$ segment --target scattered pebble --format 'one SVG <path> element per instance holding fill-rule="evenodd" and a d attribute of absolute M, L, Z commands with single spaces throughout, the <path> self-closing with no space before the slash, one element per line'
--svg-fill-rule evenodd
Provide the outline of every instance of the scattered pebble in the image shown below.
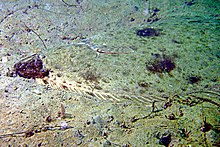
<path fill-rule="evenodd" d="M 43 94 L 37 89 L 34 89 L 33 92 L 34 93 L 38 95 L 39 95 Z"/>
<path fill-rule="evenodd" d="M 68 124 L 64 121 L 65 122 L 61 122 L 60 127 L 61 130 L 64 130 L 68 128 Z"/>

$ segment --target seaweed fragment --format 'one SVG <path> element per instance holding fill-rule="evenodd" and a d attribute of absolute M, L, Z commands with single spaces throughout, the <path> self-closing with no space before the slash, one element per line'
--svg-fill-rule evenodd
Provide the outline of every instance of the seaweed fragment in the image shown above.
<path fill-rule="evenodd" d="M 97 83 L 99 80 L 101 78 L 99 73 L 97 73 L 96 69 L 88 68 L 90 69 L 85 70 L 84 72 L 80 73 L 80 76 L 85 80 L 91 82 Z"/>
<path fill-rule="evenodd" d="M 159 36 L 160 34 L 161 33 L 157 30 L 153 28 L 145 28 L 143 29 L 137 30 L 136 33 L 138 36 L 144 37 L 148 37 Z"/>
<path fill-rule="evenodd" d="M 14 70 L 13 68 L 14 73 L 16 76 L 19 75 L 21 77 L 29 79 L 42 78 L 43 78 L 49 75 L 49 71 L 48 69 L 44 70 L 43 67 L 43 62 L 39 56 L 40 55 L 35 54 L 31 56 L 20 61 L 14 65 Z M 28 61 L 25 61 L 26 60 Z"/>
<path fill-rule="evenodd" d="M 195 84 L 199 82 L 200 80 L 201 82 L 201 77 L 199 76 L 192 76 L 188 77 L 188 79 L 190 84 Z"/>
<path fill-rule="evenodd" d="M 159 54 L 158 56 L 156 56 L 153 60 L 146 63 L 146 68 L 150 71 L 156 73 L 171 72 L 174 68 L 175 70 L 176 65 L 173 58 L 169 56 L 165 55 L 160 56 Z"/>
<path fill-rule="evenodd" d="M 213 127 L 211 124 L 207 123 L 206 118 L 206 116 L 203 122 L 203 126 L 201 127 L 201 131 L 205 133 L 206 132 L 210 131 Z"/>

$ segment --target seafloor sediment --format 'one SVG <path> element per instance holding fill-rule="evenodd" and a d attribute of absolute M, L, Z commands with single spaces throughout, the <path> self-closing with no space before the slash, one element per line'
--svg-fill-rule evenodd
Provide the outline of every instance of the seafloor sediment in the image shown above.
<path fill-rule="evenodd" d="M 129 0 L 125 1 L 83 0 L 74 1 L 66 0 L 56 1 L 50 0 L 46 2 L 39 0 L 13 0 L 0 2 L 0 88 L 0 146 L 138 146 L 219 146 L 220 142 L 219 138 L 219 108 L 220 104 L 219 79 L 219 59 L 220 55 L 218 42 L 219 38 L 219 15 L 220 5 L 218 1 L 181 1 L 177 0 L 141 1 Z M 28 79 L 22 77 L 20 66 L 16 70 L 20 76 L 16 76 L 14 65 L 18 63 L 24 63 L 36 56 L 43 60 L 44 69 L 49 69 L 49 77 Z"/>

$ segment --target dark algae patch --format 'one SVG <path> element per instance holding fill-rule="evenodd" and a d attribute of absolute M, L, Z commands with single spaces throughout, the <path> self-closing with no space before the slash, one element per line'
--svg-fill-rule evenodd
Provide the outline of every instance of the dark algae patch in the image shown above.
<path fill-rule="evenodd" d="M 159 36 L 160 34 L 161 33 L 157 30 L 153 28 L 143 28 L 145 29 L 141 29 L 136 31 L 136 35 L 140 36 L 141 37 L 148 37 Z"/>
<path fill-rule="evenodd" d="M 153 59 L 148 62 L 146 62 L 146 66 L 147 70 L 148 70 L 155 73 L 159 73 L 168 72 L 168 73 L 175 69 L 176 67 L 176 65 L 174 61 L 173 57 L 166 55 L 161 55 L 157 54 L 157 55 L 153 57 Z"/>

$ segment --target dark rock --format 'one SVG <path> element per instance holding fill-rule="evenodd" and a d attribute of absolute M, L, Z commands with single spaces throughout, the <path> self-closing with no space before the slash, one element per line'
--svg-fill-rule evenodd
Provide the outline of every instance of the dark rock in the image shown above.
<path fill-rule="evenodd" d="M 159 35 L 159 31 L 158 31 L 153 28 L 144 28 L 146 29 L 137 30 L 136 34 L 139 36 L 146 37 L 160 36 Z"/>
<path fill-rule="evenodd" d="M 166 146 L 164 147 L 168 147 L 171 141 L 171 134 L 167 134 L 169 135 L 164 135 L 160 138 L 159 143 L 160 144 Z"/>

